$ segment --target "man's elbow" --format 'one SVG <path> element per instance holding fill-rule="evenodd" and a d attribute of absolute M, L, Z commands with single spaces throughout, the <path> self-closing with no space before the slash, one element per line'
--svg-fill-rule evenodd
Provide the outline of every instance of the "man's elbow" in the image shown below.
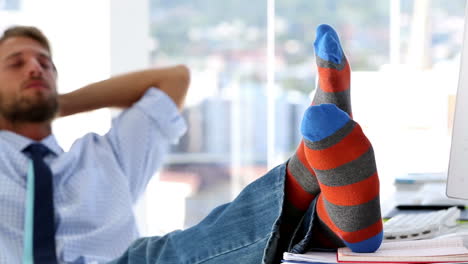
<path fill-rule="evenodd" d="M 190 72 L 189 68 L 185 65 L 177 65 L 172 68 L 168 73 L 170 76 L 166 78 L 166 82 L 162 83 L 162 87 L 159 87 L 160 89 L 168 94 L 180 110 L 182 110 L 188 90 L 190 83 Z"/>
<path fill-rule="evenodd" d="M 178 65 L 177 67 L 180 72 L 180 80 L 183 84 L 185 87 L 186 85 L 187 89 L 190 83 L 190 69 L 185 65 Z"/>

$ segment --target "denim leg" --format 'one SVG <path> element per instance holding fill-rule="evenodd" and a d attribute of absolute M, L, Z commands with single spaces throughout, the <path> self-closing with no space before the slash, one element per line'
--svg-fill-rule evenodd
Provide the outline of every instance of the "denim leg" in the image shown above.
<path fill-rule="evenodd" d="M 183 231 L 174 231 L 162 237 L 154 237 L 142 238 L 135 241 L 121 257 L 111 262 L 117 264 L 133 264 L 148 263 L 167 264 L 171 263 L 184 264 L 204 263 L 209 264 L 219 263 L 228 264 L 240 263 L 247 264 L 272 263 L 275 255 L 279 237 L 278 233 L 284 197 L 284 183 L 287 167 L 283 164 L 273 169 L 266 174 L 246 187 L 232 203 L 222 205 L 216 208 L 203 220 L 199 224 Z"/>

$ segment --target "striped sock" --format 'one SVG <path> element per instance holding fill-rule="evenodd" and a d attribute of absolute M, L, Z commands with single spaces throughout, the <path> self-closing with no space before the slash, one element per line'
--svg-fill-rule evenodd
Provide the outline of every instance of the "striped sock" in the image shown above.
<path fill-rule="evenodd" d="M 317 236 L 319 240 L 328 238 L 329 242 L 336 243 L 337 236 L 343 242 L 334 246 L 346 245 L 355 252 L 373 252 L 380 246 L 382 239 L 382 222 L 380 213 L 379 190 L 379 181 L 372 146 L 361 130 L 360 126 L 345 113 L 332 104 L 323 104 L 309 107 L 305 113 L 301 128 L 305 144 L 304 152 L 308 162 L 315 172 L 321 189 L 321 193 L 317 201 L 318 226 L 325 227 Z"/>
<path fill-rule="evenodd" d="M 318 86 L 312 104 L 313 105 L 325 103 L 331 103 L 336 105 L 351 116 L 350 87 L 350 67 L 348 62 L 341 47 L 337 33 L 329 25 L 319 25 L 316 31 L 316 40 L 314 43 L 318 74 Z M 302 140 L 295 153 L 290 159 L 287 165 L 285 210 L 286 220 L 286 224 L 290 226 L 295 226 L 306 210 L 311 202 L 320 191 L 313 169 L 309 165 L 305 157 L 304 150 L 304 143 Z"/>
<path fill-rule="evenodd" d="M 316 179 L 315 174 L 306 159 L 304 149 L 305 148 L 304 141 L 302 140 L 295 154 L 289 159 L 287 163 L 285 185 L 285 197 L 282 218 L 282 223 L 280 227 L 280 235 L 282 238 L 277 252 L 283 252 L 289 250 L 289 242 L 297 225 L 304 215 L 310 204 L 320 191 L 317 179 Z"/>
<path fill-rule="evenodd" d="M 350 98 L 350 66 L 341 47 L 338 36 L 334 29 L 328 25 L 322 24 L 316 29 L 316 39 L 314 43 L 318 75 L 318 85 L 311 105 L 318 105 L 326 103 L 334 104 L 349 115 L 352 116 L 352 112 Z"/>

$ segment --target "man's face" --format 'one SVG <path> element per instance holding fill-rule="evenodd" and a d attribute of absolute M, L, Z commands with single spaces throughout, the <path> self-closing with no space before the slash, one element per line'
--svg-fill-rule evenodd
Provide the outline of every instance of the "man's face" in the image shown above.
<path fill-rule="evenodd" d="M 54 116 L 58 108 L 56 84 L 57 74 L 49 53 L 40 43 L 32 39 L 24 37 L 12 37 L 5 40 L 0 46 L 0 115 L 12 123 L 23 122 L 49 122 Z"/>

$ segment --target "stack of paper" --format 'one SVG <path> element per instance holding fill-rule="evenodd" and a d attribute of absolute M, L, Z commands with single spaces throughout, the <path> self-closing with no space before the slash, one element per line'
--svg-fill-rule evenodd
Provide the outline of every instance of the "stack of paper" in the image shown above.
<path fill-rule="evenodd" d="M 468 263 L 468 239 L 461 237 L 451 237 L 449 238 L 422 240 L 391 242 L 384 242 L 380 248 L 375 253 L 354 253 L 348 248 L 339 248 L 337 253 L 309 252 L 305 254 L 297 254 L 285 253 L 283 263 L 305 263 L 309 264 L 316 263 Z"/>
<path fill-rule="evenodd" d="M 315 263 L 337 263 L 337 257 L 336 252 L 308 252 L 304 254 L 295 254 L 286 252 L 283 256 L 283 262 L 281 263 L 291 263 L 289 264 L 304 263 L 308 264 Z"/>

